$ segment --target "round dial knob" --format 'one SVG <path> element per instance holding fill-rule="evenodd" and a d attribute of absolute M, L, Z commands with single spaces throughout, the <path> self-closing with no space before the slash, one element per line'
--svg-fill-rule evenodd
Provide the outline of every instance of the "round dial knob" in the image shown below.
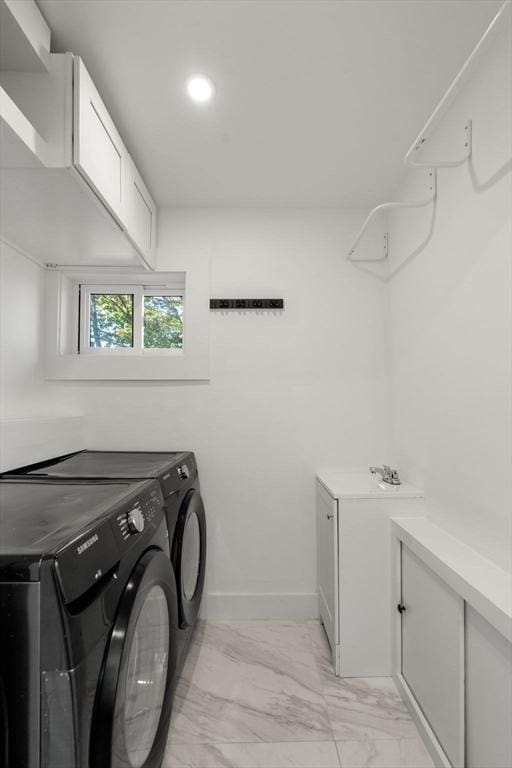
<path fill-rule="evenodd" d="M 185 480 L 189 478 L 190 476 L 190 471 L 187 465 L 185 464 L 184 464 L 179 467 L 178 468 L 178 474 L 180 478 L 180 479 Z"/>
<path fill-rule="evenodd" d="M 141 533 L 144 529 L 144 517 L 140 508 L 136 507 L 127 514 L 127 519 L 128 527 L 131 533 Z"/>

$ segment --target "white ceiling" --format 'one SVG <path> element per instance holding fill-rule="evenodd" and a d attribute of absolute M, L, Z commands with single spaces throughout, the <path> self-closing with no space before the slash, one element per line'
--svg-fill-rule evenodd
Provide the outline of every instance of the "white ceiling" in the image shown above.
<path fill-rule="evenodd" d="M 39 5 L 53 32 L 53 49 L 81 55 L 158 204 L 185 206 L 369 206 L 389 197 L 403 175 L 403 155 L 501 4 L 495 0 L 190 0 L 39 0 Z M 211 76 L 218 90 L 213 104 L 196 106 L 185 95 L 184 84 L 188 75 L 199 72 Z"/>

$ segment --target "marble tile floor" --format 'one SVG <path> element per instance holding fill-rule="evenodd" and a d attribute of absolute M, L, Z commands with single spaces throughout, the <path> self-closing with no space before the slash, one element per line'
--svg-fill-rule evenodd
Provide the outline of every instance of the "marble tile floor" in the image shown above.
<path fill-rule="evenodd" d="M 434 765 L 391 679 L 387 678 L 356 678 L 341 680 L 332 672 L 327 641 L 320 622 L 266 621 L 200 622 L 176 693 L 164 768 L 430 768 Z"/>

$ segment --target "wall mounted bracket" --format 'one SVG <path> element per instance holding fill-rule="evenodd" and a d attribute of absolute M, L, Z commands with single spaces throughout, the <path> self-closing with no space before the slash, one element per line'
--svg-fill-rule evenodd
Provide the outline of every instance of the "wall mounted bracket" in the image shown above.
<path fill-rule="evenodd" d="M 387 259 L 389 252 L 389 234 L 386 229 L 383 233 L 383 242 L 381 255 L 373 257 L 356 257 L 357 248 L 374 218 L 385 211 L 398 209 L 419 208 L 425 207 L 431 204 L 435 201 L 437 192 L 437 175 L 435 167 L 428 170 L 427 179 L 428 196 L 422 200 L 399 202 L 390 202 L 381 204 L 377 206 L 370 212 L 358 233 L 347 255 L 348 260 L 353 262 L 370 263 L 378 262 Z"/>
<path fill-rule="evenodd" d="M 404 160 L 407 165 L 420 168 L 441 168 L 456 167 L 463 164 L 472 155 L 472 122 L 469 118 L 465 121 L 459 137 L 460 145 L 460 156 L 455 160 L 437 160 L 430 158 L 428 162 L 422 162 L 420 158 L 422 151 L 428 146 L 433 132 L 431 127 L 434 121 L 435 113 L 434 114 L 417 138 L 406 154 Z"/>

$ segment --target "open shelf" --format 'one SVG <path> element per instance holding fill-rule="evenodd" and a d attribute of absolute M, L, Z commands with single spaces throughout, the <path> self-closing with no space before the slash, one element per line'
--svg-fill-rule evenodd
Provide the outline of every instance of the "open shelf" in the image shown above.
<path fill-rule="evenodd" d="M 11 71 L 43 72 L 48 70 L 50 59 L 50 46 L 51 32 L 35 3 L 23 2 L 16 0 L 0 0 L 0 70 Z"/>
<path fill-rule="evenodd" d="M 422 208 L 434 203 L 436 198 L 437 178 L 437 168 L 455 167 L 461 165 L 470 158 L 472 151 L 472 122 L 470 118 L 461 119 L 460 115 L 448 115 L 456 97 L 481 63 L 482 58 L 495 42 L 498 35 L 509 29 L 511 21 L 511 0 L 506 0 L 448 89 L 422 130 L 409 149 L 404 158 L 406 165 L 426 170 L 429 189 L 428 194 L 422 199 L 400 202 L 389 202 L 378 205 L 370 212 L 358 233 L 347 255 L 347 259 L 355 263 L 375 263 L 385 261 L 389 255 L 389 232 L 385 214 L 400 209 L 414 209 Z M 373 242 L 368 253 L 368 244 L 373 238 Z"/>
<path fill-rule="evenodd" d="M 40 168 L 46 165 L 48 153 L 48 144 L 1 86 L 0 88 L 0 167 L 5 168 Z"/>
<path fill-rule="evenodd" d="M 506 0 L 475 47 L 415 140 L 405 155 L 405 163 L 410 166 L 423 167 L 455 167 L 462 164 L 472 155 L 472 128 L 470 119 L 458 119 L 447 138 L 439 141 L 438 132 L 447 117 L 453 103 L 465 85 L 473 76 L 483 57 L 493 44 L 499 34 L 510 29 L 511 19 L 511 1 Z"/>

